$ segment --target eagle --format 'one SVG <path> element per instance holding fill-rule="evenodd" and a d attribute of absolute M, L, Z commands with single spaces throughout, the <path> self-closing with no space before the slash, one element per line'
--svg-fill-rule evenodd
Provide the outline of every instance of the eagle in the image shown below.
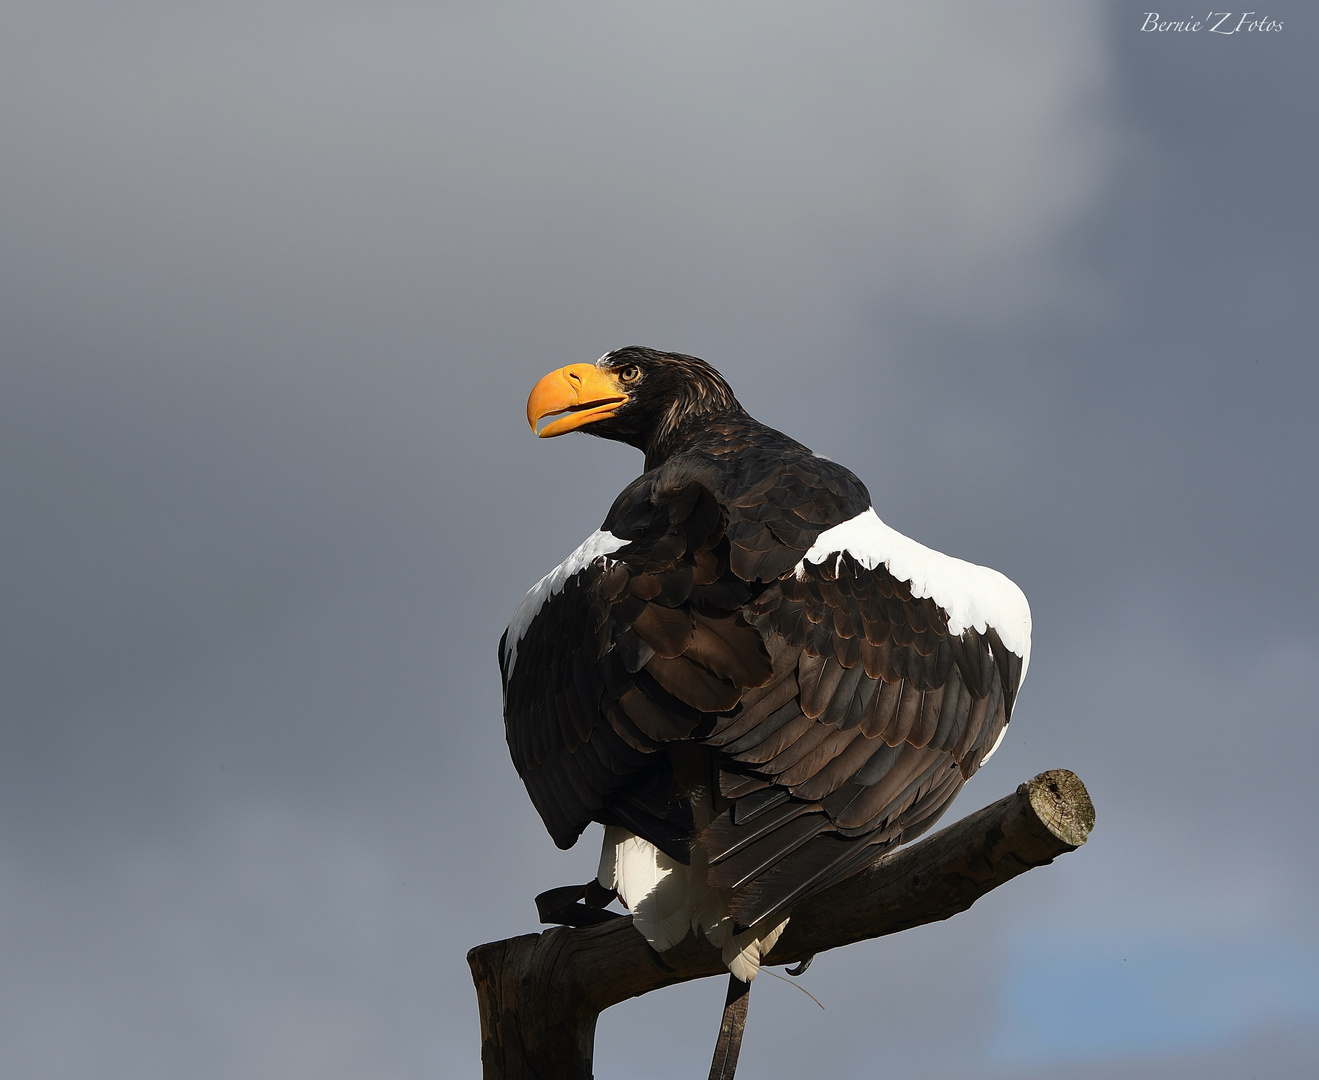
<path fill-rule="evenodd" d="M 605 826 L 597 881 L 541 894 L 543 919 L 581 925 L 611 917 L 602 908 L 616 897 L 631 911 L 636 928 L 660 954 L 696 932 L 716 945 L 733 977 L 748 985 L 785 926 L 794 905 L 871 865 L 887 851 L 929 829 L 1001 742 L 1030 659 L 1031 615 L 1023 592 L 1002 573 L 933 551 L 897 532 L 877 515 L 866 487 L 855 473 L 749 416 L 716 368 L 694 356 L 631 346 L 549 373 L 534 386 L 527 404 L 527 420 L 542 439 L 577 431 L 634 446 L 644 454 L 644 471 L 617 496 L 599 529 L 524 595 L 499 645 L 507 744 L 526 790 L 555 843 L 566 850 L 593 821 Z"/>

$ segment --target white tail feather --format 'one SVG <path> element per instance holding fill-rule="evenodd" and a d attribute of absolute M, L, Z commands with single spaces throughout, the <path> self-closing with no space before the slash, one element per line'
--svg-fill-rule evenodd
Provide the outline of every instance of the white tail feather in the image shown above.
<path fill-rule="evenodd" d="M 703 933 L 722 953 L 724 963 L 736 977 L 749 984 L 758 972 L 762 956 L 769 952 L 786 926 L 787 918 L 771 923 L 762 922 L 737 934 L 723 894 L 707 885 L 705 867 L 696 858 L 690 867 L 677 862 L 648 842 L 617 826 L 606 826 L 598 875 L 600 885 L 618 892 L 625 905 L 633 912 L 633 924 L 657 952 L 664 952 L 681 942 L 689 931 Z"/>

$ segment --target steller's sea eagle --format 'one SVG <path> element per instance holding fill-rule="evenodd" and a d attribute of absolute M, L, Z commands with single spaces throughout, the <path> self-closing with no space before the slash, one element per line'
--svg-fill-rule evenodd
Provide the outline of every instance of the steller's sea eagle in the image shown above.
<path fill-rule="evenodd" d="M 618 495 L 600 528 L 525 595 L 500 642 L 506 736 L 515 766 L 555 843 L 567 849 L 593 820 L 606 827 L 597 883 L 576 890 L 550 921 L 596 922 L 614 894 L 632 911 L 636 928 L 661 954 L 693 931 L 707 935 L 736 979 L 749 983 L 784 927 L 793 904 L 862 869 L 931 826 L 1002 739 L 1029 660 L 1031 613 L 1021 590 L 1000 573 L 930 550 L 890 528 L 876 514 L 865 486 L 852 472 L 747 415 L 718 371 L 698 358 L 632 346 L 550 373 L 533 388 L 527 418 L 543 439 L 576 430 L 635 446 L 645 454 L 644 472 Z"/>

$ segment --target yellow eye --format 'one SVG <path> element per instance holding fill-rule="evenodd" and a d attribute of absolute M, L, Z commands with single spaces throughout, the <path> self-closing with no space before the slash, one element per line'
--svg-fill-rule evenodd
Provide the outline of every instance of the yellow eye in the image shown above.
<path fill-rule="evenodd" d="M 620 370 L 618 376 L 621 382 L 626 383 L 631 383 L 636 381 L 641 375 L 640 369 L 637 365 L 633 364 L 625 367 Z"/>

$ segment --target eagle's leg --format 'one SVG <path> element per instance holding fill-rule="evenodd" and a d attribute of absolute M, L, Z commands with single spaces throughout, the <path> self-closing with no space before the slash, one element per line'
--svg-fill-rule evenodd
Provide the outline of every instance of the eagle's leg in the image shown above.
<path fill-rule="evenodd" d="M 730 973 L 725 1005 L 718 1039 L 708 1080 L 733 1080 L 738 1058 L 748 1010 L 750 985 Z"/>
<path fill-rule="evenodd" d="M 600 885 L 595 879 L 583 885 L 559 887 L 539 894 L 535 899 L 540 921 L 545 924 L 569 925 L 578 927 L 599 924 L 622 915 L 604 909 L 616 897 L 616 893 Z"/>

